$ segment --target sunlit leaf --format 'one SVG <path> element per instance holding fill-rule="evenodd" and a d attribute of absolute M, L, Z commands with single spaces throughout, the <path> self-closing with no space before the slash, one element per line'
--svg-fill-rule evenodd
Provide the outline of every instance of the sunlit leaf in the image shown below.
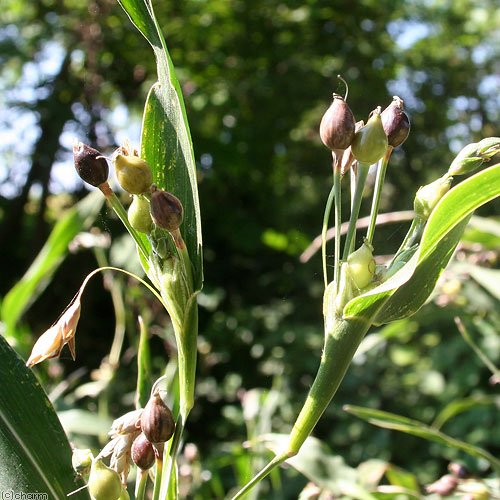
<path fill-rule="evenodd" d="M 416 312 L 423 304 L 433 289 L 437 280 L 449 261 L 462 235 L 468 220 L 474 210 L 500 195 L 500 164 L 496 164 L 463 181 L 445 195 L 433 211 L 425 228 L 418 251 L 406 265 L 390 279 L 378 287 L 350 301 L 344 309 L 344 316 L 349 317 L 360 315 L 371 318 L 376 314 L 374 324 L 381 324 L 407 317 Z"/>
<path fill-rule="evenodd" d="M 104 198 L 100 192 L 96 190 L 88 195 L 74 206 L 54 227 L 48 239 L 36 258 L 19 282 L 6 294 L 1 307 L 1 317 L 5 325 L 5 334 L 7 338 L 15 335 L 15 327 L 20 317 L 27 308 L 39 295 L 49 283 L 54 273 L 65 257 L 68 251 L 68 245 L 76 235 L 90 226 L 99 212 L 104 202 Z"/>
<path fill-rule="evenodd" d="M 440 443 L 444 445 L 456 448 L 469 454 L 478 457 L 486 459 L 499 474 L 500 472 L 500 461 L 487 451 L 481 448 L 459 440 L 445 434 L 434 428 L 428 426 L 418 421 L 384 411 L 355 406 L 345 405 L 344 410 L 377 426 L 402 432 Z"/>
<path fill-rule="evenodd" d="M 0 385 L 0 490 L 4 492 L 11 489 L 15 492 L 24 493 L 46 493 L 51 500 L 65 500 L 67 495 L 83 484 L 76 480 L 71 464 L 71 449 L 63 429 L 51 404 L 31 370 L 25 367 L 24 362 L 8 344 L 4 338 L 0 336 L 0 370 L 2 381 Z M 84 490 L 71 497 L 77 500 L 89 500 L 88 492 Z"/>

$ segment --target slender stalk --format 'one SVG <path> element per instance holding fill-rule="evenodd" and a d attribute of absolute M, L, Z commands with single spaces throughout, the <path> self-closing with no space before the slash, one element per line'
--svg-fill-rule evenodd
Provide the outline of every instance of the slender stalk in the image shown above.
<path fill-rule="evenodd" d="M 135 493 L 135 500 L 143 500 L 145 494 L 147 481 L 149 473 L 147 471 L 137 468 L 137 473 Z"/>
<path fill-rule="evenodd" d="M 341 239 L 341 222 L 342 224 L 341 215 L 341 175 L 340 166 L 336 155 L 334 153 L 334 184 L 335 200 L 334 198 L 335 206 L 335 249 L 334 280 L 336 284 L 337 293 L 339 288 L 340 269 Z"/>
<path fill-rule="evenodd" d="M 270 473 L 274 469 L 286 460 L 297 454 L 335 394 L 346 372 L 361 341 L 371 325 L 370 319 L 361 317 L 355 317 L 351 319 L 340 319 L 335 322 L 330 332 L 326 334 L 324 347 L 318 372 L 301 411 L 292 429 L 287 450 L 278 455 L 231 499 L 236 500 L 243 497 L 249 490 Z"/>
<path fill-rule="evenodd" d="M 372 243 L 375 229 L 376 225 L 376 220 L 379 208 L 380 201 L 382 189 L 388 164 L 393 148 L 389 146 L 385 154 L 379 162 L 378 167 L 375 187 L 372 204 L 370 222 L 368 227 L 367 234 L 366 238 L 371 245 Z"/>
<path fill-rule="evenodd" d="M 125 209 L 120 201 L 116 195 L 111 189 L 107 183 L 105 183 L 99 187 L 105 196 L 107 200 L 126 228 L 129 233 L 135 241 L 143 256 L 147 259 L 149 254 L 149 251 L 144 242 L 141 236 L 129 223 L 127 213 Z"/>
<path fill-rule="evenodd" d="M 285 453 L 280 455 L 275 456 L 273 460 L 270 462 L 239 491 L 237 493 L 231 500 L 237 500 L 244 497 L 254 486 L 265 478 L 271 471 L 277 467 L 285 461 L 291 457 Z"/>
<path fill-rule="evenodd" d="M 163 461 L 162 457 L 157 455 L 156 457 L 155 464 L 156 465 L 155 472 L 156 472 L 153 493 L 152 500 L 159 500 L 160 496 L 161 485 L 162 479 Z"/>
<path fill-rule="evenodd" d="M 459 317 L 455 317 L 455 322 L 459 331 L 464 339 L 467 343 L 490 371 L 497 380 L 500 381 L 500 371 L 474 342 L 465 326 L 462 321 Z"/>
<path fill-rule="evenodd" d="M 176 462 L 179 449 L 185 425 L 185 421 L 181 415 L 177 419 L 175 431 L 168 449 L 168 459 L 163 463 L 164 470 L 163 472 L 164 482 L 161 489 L 161 500 L 165 499 L 168 491 L 174 470 L 174 466 Z"/>
<path fill-rule="evenodd" d="M 352 199 L 351 218 L 350 216 L 349 225 L 344 246 L 343 261 L 347 260 L 349 254 L 353 251 L 355 243 L 356 229 L 364 188 L 370 165 L 363 163 L 359 163 L 358 172 L 355 190 Z"/>
<path fill-rule="evenodd" d="M 321 237 L 322 262 L 323 268 L 323 272 L 325 288 L 328 286 L 328 278 L 326 256 L 326 252 L 327 234 L 330 214 L 335 192 L 334 187 L 332 185 L 325 208 Z"/>

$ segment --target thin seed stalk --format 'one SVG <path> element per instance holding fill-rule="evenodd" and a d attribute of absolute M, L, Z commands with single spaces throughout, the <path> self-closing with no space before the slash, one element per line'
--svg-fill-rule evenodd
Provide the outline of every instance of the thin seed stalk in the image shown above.
<path fill-rule="evenodd" d="M 369 243 L 372 244 L 376 225 L 376 221 L 378 213 L 382 189 L 388 164 L 393 148 L 389 145 L 385 154 L 379 161 L 377 172 L 376 182 L 373 197 L 370 220 L 366 238 Z"/>
<path fill-rule="evenodd" d="M 148 258 L 148 250 L 139 234 L 129 223 L 127 213 L 125 209 L 120 201 L 116 195 L 111 189 L 105 182 L 106 186 L 102 185 L 101 184 L 100 188 L 107 200 L 110 205 L 122 222 L 136 243 L 141 252 L 146 259 Z"/>
<path fill-rule="evenodd" d="M 334 323 L 332 330 L 326 334 L 324 346 L 318 371 L 302 409 L 293 427 L 286 453 L 289 457 L 297 454 L 305 440 L 310 435 L 316 424 L 330 403 L 344 377 L 347 370 L 361 341 L 372 324 L 369 320 L 359 317 L 355 317 L 351 319 L 340 319 Z"/>
<path fill-rule="evenodd" d="M 346 261 L 349 255 L 354 249 L 356 233 L 356 225 L 358 218 L 365 184 L 369 169 L 369 165 L 365 163 L 359 163 L 355 190 L 352 199 L 352 206 L 350 219 L 344 247 L 343 260 Z"/>
<path fill-rule="evenodd" d="M 325 208 L 321 235 L 322 239 L 322 260 L 324 281 L 325 289 L 328 285 L 328 277 L 327 268 L 326 255 L 327 234 L 330 214 L 335 192 L 334 186 L 332 186 L 329 195 Z"/>
<path fill-rule="evenodd" d="M 335 224 L 335 252 L 334 257 L 335 261 L 334 268 L 334 280 L 336 284 L 337 293 L 339 288 L 340 274 L 340 269 L 341 261 L 340 263 L 341 245 L 341 226 L 342 222 L 341 215 L 341 170 L 336 156 L 334 154 L 334 180 Z"/>
<path fill-rule="evenodd" d="M 369 318 L 358 317 L 347 319 L 338 319 L 333 325 L 331 331 L 326 333 L 324 347 L 318 372 L 301 411 L 291 432 L 287 449 L 282 453 L 276 456 L 248 483 L 234 496 L 232 500 L 240 499 L 254 486 L 264 478 L 283 462 L 297 454 L 305 441 L 332 400 L 348 368 L 361 341 L 372 324 Z"/>

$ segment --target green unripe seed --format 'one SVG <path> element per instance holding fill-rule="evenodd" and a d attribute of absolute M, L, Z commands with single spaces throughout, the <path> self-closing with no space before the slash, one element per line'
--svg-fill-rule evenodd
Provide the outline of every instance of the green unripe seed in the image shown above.
<path fill-rule="evenodd" d="M 93 458 L 92 453 L 90 449 L 74 449 L 72 455 L 72 466 L 76 473 L 86 473 L 91 466 Z"/>
<path fill-rule="evenodd" d="M 388 146 L 388 139 L 384 130 L 380 114 L 380 106 L 372 112 L 367 124 L 358 131 L 355 135 L 351 146 L 354 157 L 360 162 L 371 164 L 375 163 L 386 153 Z"/>
<path fill-rule="evenodd" d="M 428 218 L 435 207 L 441 199 L 448 191 L 451 185 L 452 179 L 451 177 L 443 177 L 425 186 L 420 187 L 416 195 L 414 202 L 414 210 L 416 214 L 425 219 Z"/>
<path fill-rule="evenodd" d="M 151 231 L 153 222 L 150 213 L 150 204 L 148 200 L 142 197 L 134 196 L 133 200 L 128 210 L 128 219 L 132 227 L 136 230 L 142 233 L 149 234 Z"/>
<path fill-rule="evenodd" d="M 92 465 L 88 485 L 90 493 L 95 500 L 117 500 L 119 499 L 123 489 L 119 474 L 114 470 L 108 467 L 99 459 L 93 461 Z"/>
<path fill-rule="evenodd" d="M 123 487 L 122 492 L 118 500 L 130 500 L 130 497 L 126 488 L 124 488 Z"/>
<path fill-rule="evenodd" d="M 120 185 L 124 190 L 131 194 L 141 194 L 148 191 L 153 181 L 153 178 L 151 170 L 146 161 L 138 157 L 129 155 L 129 156 L 118 154 L 114 160 L 117 178 Z"/>
<path fill-rule="evenodd" d="M 361 289 L 367 286 L 373 278 L 376 268 L 374 257 L 373 259 L 372 249 L 366 241 L 359 249 L 349 255 L 348 260 L 347 260 L 351 277 L 358 288 Z"/>

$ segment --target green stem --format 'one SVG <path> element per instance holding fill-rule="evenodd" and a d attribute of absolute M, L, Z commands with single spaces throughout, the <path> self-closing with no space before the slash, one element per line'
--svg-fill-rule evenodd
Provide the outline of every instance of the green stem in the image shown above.
<path fill-rule="evenodd" d="M 341 226 L 342 222 L 341 217 L 341 170 L 336 156 L 334 154 L 334 176 L 335 208 L 335 248 L 334 280 L 336 284 L 337 293 L 339 288 L 340 268 L 341 238 Z"/>
<path fill-rule="evenodd" d="M 469 333 L 465 326 L 459 317 L 455 317 L 455 322 L 459 331 L 464 339 L 494 376 L 496 379 L 500 380 L 500 371 L 490 360 L 483 352 L 475 343 Z"/>
<path fill-rule="evenodd" d="M 364 188 L 370 165 L 366 163 L 359 163 L 355 192 L 352 201 L 352 206 L 350 219 L 344 247 L 343 260 L 346 261 L 349 255 L 353 251 L 355 243 L 356 225 L 359 214 Z"/>
<path fill-rule="evenodd" d="M 162 479 L 163 461 L 162 458 L 157 456 L 155 462 L 156 467 L 155 472 L 156 470 L 155 479 L 153 493 L 152 500 L 159 500 L 160 496 L 161 485 Z"/>
<path fill-rule="evenodd" d="M 240 490 L 237 493 L 231 500 L 236 500 L 242 498 L 257 484 L 261 481 L 277 467 L 286 460 L 291 457 L 285 453 L 280 455 L 275 456 L 273 460 L 270 462 Z"/>
<path fill-rule="evenodd" d="M 287 451 L 289 455 L 298 453 L 302 445 L 313 429 L 335 394 L 346 372 L 361 341 L 372 324 L 366 319 L 358 317 L 350 319 L 341 319 L 335 322 L 331 331 L 326 334 L 324 347 L 318 372 L 301 411 L 292 430 Z"/>
<path fill-rule="evenodd" d="M 334 323 L 331 331 L 326 334 L 324 347 L 318 372 L 301 411 L 295 423 L 290 436 L 287 450 L 277 456 L 234 496 L 231 500 L 236 500 L 243 497 L 247 492 L 281 463 L 297 454 L 305 441 L 312 431 L 334 396 L 346 372 L 361 341 L 371 325 L 370 319 L 359 317 L 348 319 L 340 319 Z"/>
<path fill-rule="evenodd" d="M 334 186 L 332 186 L 326 203 L 323 221 L 321 237 L 322 239 L 322 258 L 323 272 L 325 288 L 328 286 L 328 282 L 327 263 L 326 254 L 327 234 L 330 214 L 335 192 Z"/>
<path fill-rule="evenodd" d="M 147 259 L 149 255 L 149 250 L 146 246 L 144 241 L 141 236 L 130 224 L 128 220 L 127 212 L 118 198 L 114 192 L 110 190 L 102 190 L 107 200 L 126 228 L 129 233 L 135 241 L 143 256 Z"/>
<path fill-rule="evenodd" d="M 136 488 L 135 492 L 135 496 L 136 500 L 143 500 L 144 498 L 148 476 L 148 471 L 145 471 L 138 468 L 137 471 Z"/>
<path fill-rule="evenodd" d="M 165 479 L 161 489 L 161 496 L 162 500 L 167 498 L 167 494 L 174 471 L 174 466 L 177 460 L 177 456 L 185 425 L 185 421 L 182 416 L 178 416 L 176 424 L 175 431 L 168 449 L 168 458 L 164 465 L 163 476 Z"/>
<path fill-rule="evenodd" d="M 385 178 L 387 167 L 393 148 L 389 146 L 385 154 L 379 162 L 378 167 L 375 187 L 372 204 L 370 222 L 368 227 L 367 234 L 366 238 L 371 245 L 372 243 L 376 225 L 376 221 L 378 213 L 382 189 Z"/>

